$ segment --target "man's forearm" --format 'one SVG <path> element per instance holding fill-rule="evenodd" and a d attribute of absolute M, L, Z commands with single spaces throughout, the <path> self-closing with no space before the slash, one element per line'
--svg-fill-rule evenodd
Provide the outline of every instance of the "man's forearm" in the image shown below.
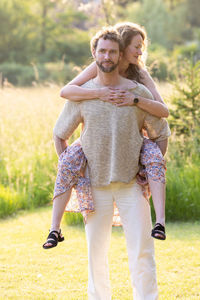
<path fill-rule="evenodd" d="M 166 140 L 158 141 L 156 142 L 160 149 L 163 155 L 163 157 L 166 153 L 168 144 L 168 139 L 164 139 Z"/>
<path fill-rule="evenodd" d="M 58 156 L 60 156 L 60 155 L 64 150 L 67 146 L 67 141 L 62 139 L 55 135 L 54 136 L 54 143 L 56 151 Z"/>

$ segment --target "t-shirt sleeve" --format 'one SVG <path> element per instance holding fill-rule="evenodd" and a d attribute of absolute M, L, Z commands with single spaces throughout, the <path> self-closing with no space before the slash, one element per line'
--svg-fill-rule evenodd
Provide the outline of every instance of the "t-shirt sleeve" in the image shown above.
<path fill-rule="evenodd" d="M 145 111 L 143 127 L 147 130 L 148 136 L 151 139 L 157 141 L 165 140 L 167 138 L 171 135 L 170 129 L 167 121 L 163 118 L 159 118 L 152 115 L 146 112 Z M 152 99 L 153 101 L 153 96 L 151 93 L 144 85 L 140 84 L 139 83 L 139 87 L 137 90 L 138 95 L 139 95 L 145 98 Z"/>
<path fill-rule="evenodd" d="M 136 93 L 137 95 L 145 98 L 154 100 L 153 96 L 149 89 L 142 84 L 139 84 L 138 89 L 137 87 Z M 134 90 L 133 91 L 134 93 Z"/>
<path fill-rule="evenodd" d="M 71 101 L 67 100 L 62 111 L 59 116 L 56 122 L 55 126 L 53 130 L 53 134 L 57 136 L 62 139 L 67 140 L 73 133 L 78 126 L 82 121 L 81 113 L 80 108 L 81 103 L 75 103 Z"/>
<path fill-rule="evenodd" d="M 144 127 L 147 131 L 148 135 L 149 138 L 156 141 L 161 141 L 167 139 L 171 134 L 169 126 L 167 121 L 163 118 L 158 118 L 147 113 L 145 116 L 144 121 Z"/>

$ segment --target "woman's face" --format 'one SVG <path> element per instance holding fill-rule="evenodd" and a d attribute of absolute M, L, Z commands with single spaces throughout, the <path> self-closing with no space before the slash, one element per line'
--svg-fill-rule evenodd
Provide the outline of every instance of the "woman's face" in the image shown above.
<path fill-rule="evenodd" d="M 132 64 L 136 64 L 136 66 L 139 62 L 139 58 L 142 54 L 143 44 L 143 40 L 141 35 L 139 34 L 138 34 L 132 38 L 131 42 L 126 48 L 124 51 L 124 53 L 123 58 L 127 60 L 128 62 Z"/>

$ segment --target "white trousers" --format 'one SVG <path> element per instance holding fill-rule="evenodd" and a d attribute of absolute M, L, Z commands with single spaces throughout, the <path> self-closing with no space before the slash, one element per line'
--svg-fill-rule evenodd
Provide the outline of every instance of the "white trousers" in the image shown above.
<path fill-rule="evenodd" d="M 146 199 L 142 195 L 141 187 L 133 180 L 130 184 L 120 183 L 112 183 L 108 186 L 100 188 L 94 188 L 92 189 L 95 206 L 95 213 L 89 216 L 85 227 L 88 247 L 88 262 L 89 266 L 88 283 L 88 294 L 89 300 L 111 300 L 108 264 L 108 257 L 107 257 L 112 228 L 113 208 L 113 201 L 115 201 L 118 207 L 124 230 L 126 239 L 130 271 L 133 288 L 133 296 L 135 300 L 153 300 L 158 299 L 158 295 L 156 275 L 156 269 L 154 255 L 154 244 L 151 235 L 152 225 L 150 211 L 150 206 Z"/>

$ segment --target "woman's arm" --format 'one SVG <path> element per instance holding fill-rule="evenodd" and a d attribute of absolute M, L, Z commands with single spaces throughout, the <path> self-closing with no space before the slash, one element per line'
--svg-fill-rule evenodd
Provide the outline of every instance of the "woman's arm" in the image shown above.
<path fill-rule="evenodd" d="M 142 81 L 141 83 L 145 85 L 149 90 L 152 94 L 155 100 L 161 103 L 165 106 L 165 117 L 167 117 L 169 116 L 169 112 L 168 108 L 160 94 L 153 79 L 149 73 L 146 69 L 143 69 L 140 71 L 142 75 Z"/>
<path fill-rule="evenodd" d="M 61 89 L 60 96 L 68 99 L 72 101 L 90 100 L 95 99 L 99 99 L 103 101 L 108 101 L 114 104 L 120 105 L 118 106 L 127 105 L 127 100 L 130 100 L 125 91 L 121 90 L 118 89 L 114 90 L 107 87 L 94 89 L 87 89 L 80 86 L 97 75 L 97 71 L 96 62 L 93 62 L 70 82 Z M 160 117 L 168 117 L 169 113 L 168 109 L 162 98 L 156 88 L 154 81 L 146 70 L 142 70 L 143 84 L 152 92 L 153 96 L 157 101 L 153 101 L 149 99 L 142 97 L 138 97 L 140 101 L 137 106 L 142 109 L 155 116 Z M 125 101 L 121 105 L 121 100 L 123 99 L 122 95 L 124 96 Z M 131 93 L 131 97 L 133 96 Z M 117 101 L 120 100 L 120 102 Z"/>
<path fill-rule="evenodd" d="M 61 97 L 66 98 L 73 101 L 87 100 L 92 99 L 99 98 L 99 89 L 95 90 L 94 90 L 83 88 L 80 86 L 96 76 L 97 74 L 96 62 L 93 62 L 71 81 L 61 89 L 60 95 Z"/>
<path fill-rule="evenodd" d="M 169 112 L 167 106 L 163 103 L 149 99 L 140 96 L 136 96 L 139 100 L 138 104 L 137 102 L 137 108 L 138 106 L 141 110 L 142 109 L 150 114 L 161 118 L 161 117 L 166 118 L 169 116 Z"/>
<path fill-rule="evenodd" d="M 109 102 L 111 100 L 115 97 L 116 97 L 120 98 L 123 93 L 123 90 L 118 89 L 114 89 L 107 87 L 98 88 L 94 89 L 90 89 L 84 88 L 80 86 L 96 76 L 97 75 L 97 71 L 96 62 L 93 62 L 70 82 L 61 89 L 60 96 L 64 98 L 66 98 L 72 101 L 79 101 L 86 100 L 99 99 L 103 101 Z"/>
<path fill-rule="evenodd" d="M 145 98 L 141 96 L 135 96 L 133 93 L 134 92 L 125 91 L 124 89 L 123 97 L 120 99 L 116 93 L 115 95 L 114 93 L 113 98 L 110 102 L 118 106 L 132 106 L 134 105 L 133 100 L 137 97 L 139 100 L 140 101 L 136 104 L 135 105 L 145 111 L 157 117 L 168 117 L 168 109 L 165 104 L 162 103 L 154 100 Z"/>
<path fill-rule="evenodd" d="M 168 110 L 167 106 L 164 101 L 157 89 L 156 85 L 153 79 L 147 70 L 143 69 L 140 71 L 142 75 L 142 81 L 141 83 L 145 85 L 149 90 L 152 94 L 154 98 L 154 100 L 158 101 L 159 102 L 160 102 L 165 105 Z M 169 110 L 168 113 L 169 115 Z"/>

